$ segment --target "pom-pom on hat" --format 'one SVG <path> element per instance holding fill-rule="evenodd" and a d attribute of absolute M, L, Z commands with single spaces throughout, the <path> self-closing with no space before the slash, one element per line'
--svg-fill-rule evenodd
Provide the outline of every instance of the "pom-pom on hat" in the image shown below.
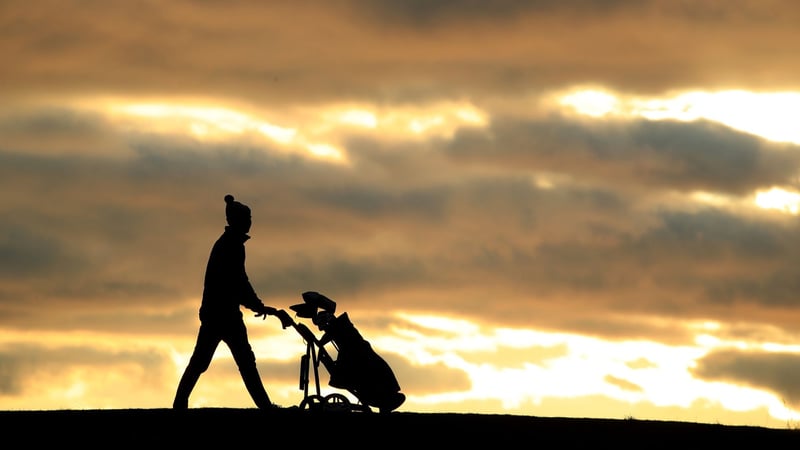
<path fill-rule="evenodd" d="M 251 211 L 249 207 L 235 200 L 232 194 L 227 194 L 224 198 L 226 205 L 226 218 L 229 224 L 238 223 L 251 218 Z"/>

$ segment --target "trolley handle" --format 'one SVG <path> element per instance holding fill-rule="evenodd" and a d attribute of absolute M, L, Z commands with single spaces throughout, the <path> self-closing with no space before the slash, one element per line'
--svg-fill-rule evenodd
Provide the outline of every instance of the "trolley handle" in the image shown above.
<path fill-rule="evenodd" d="M 310 342 L 308 343 L 318 344 L 318 340 L 314 334 L 305 324 L 300 323 L 296 323 L 293 325 L 297 332 L 301 335 L 305 341 Z"/>
<path fill-rule="evenodd" d="M 275 315 L 278 317 L 281 322 L 282 328 L 285 329 L 291 326 L 295 326 L 296 325 L 294 321 L 291 317 L 286 311 L 281 309 L 276 311 Z"/>

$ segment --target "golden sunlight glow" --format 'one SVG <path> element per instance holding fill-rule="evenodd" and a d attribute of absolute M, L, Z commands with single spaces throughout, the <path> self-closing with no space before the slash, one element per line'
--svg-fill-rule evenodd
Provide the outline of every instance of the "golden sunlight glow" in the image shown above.
<path fill-rule="evenodd" d="M 559 186 L 563 184 L 570 184 L 574 182 L 571 176 L 565 174 L 541 171 L 530 175 L 530 181 L 532 185 L 539 189 L 548 190 L 556 189 Z"/>
<path fill-rule="evenodd" d="M 800 113 L 800 92 L 786 92 L 759 93 L 737 90 L 710 92 L 693 91 L 681 93 L 667 98 L 648 98 L 626 97 L 603 89 L 582 87 L 555 94 L 550 100 L 560 109 L 595 118 L 606 117 L 633 118 L 640 117 L 652 120 L 677 120 L 684 121 L 707 120 L 718 122 L 729 127 L 773 141 L 800 144 L 800 129 L 795 122 Z M 755 193 L 754 204 L 760 208 L 777 210 L 788 214 L 797 215 L 800 210 L 800 193 L 792 192 L 778 188 Z M 691 193 L 691 199 L 699 202 L 719 206 L 731 204 L 733 200 L 707 191 Z"/>
<path fill-rule="evenodd" d="M 781 92 L 761 93 L 738 90 L 729 90 L 713 92 L 692 91 L 681 93 L 665 98 L 650 98 L 628 97 L 601 89 L 580 87 L 555 95 L 559 106 L 583 115 L 594 117 L 616 116 L 625 117 L 641 117 L 653 120 L 671 120 L 692 121 L 702 119 L 718 122 L 735 129 L 759 136 L 773 141 L 800 144 L 800 127 L 797 127 L 796 119 L 800 114 L 800 92 Z"/>
<path fill-rule="evenodd" d="M 454 333 L 469 334 L 477 332 L 479 329 L 476 325 L 464 320 L 461 320 L 436 316 L 414 315 L 410 314 L 400 313 L 398 317 L 407 321 L 423 327 L 441 331 Z"/>
<path fill-rule="evenodd" d="M 257 127 L 258 131 L 274 140 L 283 144 L 290 144 L 295 137 L 297 133 L 296 129 L 285 128 L 265 123 L 263 123 Z"/>
<path fill-rule="evenodd" d="M 796 125 L 796 119 L 800 113 L 800 93 L 788 92 L 766 93 L 757 93 L 738 90 L 715 92 L 688 92 L 669 99 L 640 101 L 635 101 L 633 111 L 637 114 L 651 119 L 672 118 L 683 120 L 706 119 L 719 122 L 736 129 L 761 136 L 772 141 L 800 143 L 800 131 Z"/>
<path fill-rule="evenodd" d="M 706 381 L 694 377 L 690 369 L 709 351 L 720 348 L 738 348 L 744 343 L 721 338 L 729 334 L 719 323 L 698 322 L 683 325 L 698 335 L 696 345 L 670 346 L 647 341 L 610 341 L 563 333 L 551 333 L 523 328 L 493 328 L 470 321 L 432 315 L 393 314 L 392 323 L 399 323 L 386 333 L 362 328 L 379 353 L 388 348 L 417 368 L 465 374 L 471 384 L 467 389 L 421 393 L 409 392 L 408 409 L 436 408 L 440 401 L 450 404 L 474 401 L 498 402 L 497 413 L 542 414 L 539 405 L 554 399 L 596 399 L 599 395 L 611 402 L 685 408 L 690 420 L 713 421 L 715 417 L 705 417 L 692 408 L 697 404 L 718 404 L 735 411 L 767 410 L 771 416 L 760 419 L 773 426 L 798 415 L 772 393 L 727 383 Z M 138 343 L 141 348 L 159 352 L 169 359 L 172 367 L 153 383 L 151 375 L 125 364 L 110 366 L 101 375 L 90 369 L 80 369 L 71 376 L 47 379 L 46 388 L 33 392 L 23 407 L 54 400 L 71 405 L 118 407 L 131 401 L 128 397 L 105 392 L 110 380 L 132 379 L 139 391 L 133 406 L 161 406 L 173 393 L 174 386 L 188 359 L 192 340 L 187 340 L 182 351 L 175 351 L 173 344 L 155 339 Z M 224 348 L 214 357 L 218 360 L 200 384 L 192 401 L 193 408 L 208 405 L 246 407 L 251 404 L 235 370 L 223 370 L 234 365 Z M 293 333 L 254 333 L 253 346 L 264 365 L 278 364 L 294 366 L 305 344 Z M 270 394 L 287 405 L 300 401 L 294 378 L 290 382 L 270 381 Z M 130 348 L 129 339 L 94 335 L 74 336 L 68 345 L 103 342 L 110 348 Z M 9 333 L 0 340 L 1 346 L 42 337 L 32 333 Z M 775 351 L 797 350 L 791 347 L 778 346 Z"/>
<path fill-rule="evenodd" d="M 185 131 L 196 138 L 206 140 L 220 140 L 242 135 L 249 134 L 266 137 L 272 141 L 322 159 L 326 159 L 332 162 L 346 162 L 343 152 L 331 143 L 316 142 L 312 143 L 294 127 L 285 127 L 270 123 L 253 115 L 221 107 L 191 106 L 179 104 L 153 103 L 148 104 L 117 102 L 107 108 L 116 116 L 133 117 L 148 121 L 148 124 L 139 125 L 156 131 L 169 133 Z M 367 117 L 351 111 L 344 115 L 348 122 L 368 121 Z"/>
<path fill-rule="evenodd" d="M 760 207 L 766 209 L 773 209 L 788 213 L 793 215 L 797 215 L 800 208 L 800 193 L 796 192 L 792 192 L 778 188 L 773 188 L 768 191 L 761 191 L 756 194 L 755 203 Z"/>
<path fill-rule="evenodd" d="M 296 129 L 283 127 L 264 121 L 244 113 L 221 107 L 193 106 L 177 104 L 153 103 L 121 103 L 112 104 L 109 108 L 110 112 L 116 116 L 139 118 L 148 121 L 147 128 L 162 132 L 173 132 L 183 130 L 195 137 L 207 140 L 214 139 L 222 139 L 232 136 L 255 132 L 281 144 L 290 144 L 298 133 Z"/>
<path fill-rule="evenodd" d="M 378 106 L 366 104 L 360 105 L 331 105 L 319 107 L 305 113 L 306 117 L 316 117 L 314 130 L 330 131 L 332 123 L 346 124 L 377 132 L 384 136 L 407 138 L 435 136 L 440 137 L 451 137 L 457 129 L 464 126 L 481 127 L 488 123 L 487 114 L 471 104 L 463 102 L 435 102 L 437 103 L 411 106 Z"/>
<path fill-rule="evenodd" d="M 485 114 L 473 107 L 469 106 L 464 106 L 456 109 L 455 114 L 459 119 L 465 123 L 478 126 L 482 126 L 486 124 L 487 120 Z"/>
<path fill-rule="evenodd" d="M 317 156 L 330 158 L 334 159 L 339 160 L 343 159 L 343 155 L 341 151 L 330 145 L 326 144 L 308 144 L 307 147 L 312 154 Z"/>
<path fill-rule="evenodd" d="M 564 106 L 572 108 L 582 114 L 594 117 L 599 117 L 607 115 L 619 109 L 618 101 L 616 96 L 610 93 L 594 89 L 588 89 L 586 90 L 579 90 L 563 96 L 559 103 Z"/>
<path fill-rule="evenodd" d="M 144 129 L 158 133 L 183 133 L 204 141 L 217 141 L 229 139 L 263 137 L 281 145 L 280 150 L 301 152 L 307 155 L 337 163 L 348 163 L 344 143 L 346 127 L 356 127 L 360 132 L 375 133 L 380 139 L 427 139 L 433 137 L 451 137 L 459 127 L 483 127 L 488 122 L 486 113 L 466 102 L 439 102 L 431 104 L 410 106 L 377 106 L 369 104 L 342 104 L 320 105 L 288 110 L 280 115 L 283 124 L 277 124 L 263 118 L 264 112 L 246 112 L 232 108 L 185 101 L 166 102 L 162 101 L 136 102 L 123 99 L 96 99 L 78 103 L 86 108 L 100 108 L 118 122 L 133 129 Z"/>
<path fill-rule="evenodd" d="M 726 334 L 719 323 L 705 321 L 685 324 L 686 329 L 696 332 L 696 346 L 669 346 L 647 341 L 631 341 L 611 342 L 577 335 L 546 333 L 528 329 L 487 329 L 470 322 L 440 317 L 402 314 L 398 316 L 416 325 L 438 331 L 434 333 L 406 331 L 380 342 L 388 348 L 403 348 L 402 353 L 422 365 L 441 364 L 468 374 L 472 386 L 469 392 L 448 392 L 413 397 L 414 404 L 431 404 L 472 400 L 498 400 L 507 409 L 534 407 L 547 398 L 573 398 L 601 396 L 625 403 L 650 402 L 656 406 L 686 408 L 688 412 L 696 404 L 718 404 L 735 411 L 768 410 L 775 421 L 798 414 L 783 405 L 774 394 L 742 386 L 693 378 L 690 368 L 711 350 L 718 348 L 735 348 L 743 343 L 726 340 L 718 336 Z M 547 352 L 548 356 L 537 363 L 516 361 L 519 353 L 510 350 L 508 362 L 501 359 L 505 349 L 527 349 L 535 356 L 537 349 L 562 347 L 565 352 Z M 498 359 L 483 361 L 468 356 L 473 352 L 492 352 Z"/>
<path fill-rule="evenodd" d="M 125 114 L 153 119 L 173 121 L 177 124 L 183 124 L 189 128 L 200 127 L 206 130 L 204 134 L 209 134 L 212 130 L 220 133 L 239 134 L 248 129 L 256 128 L 258 124 L 256 121 L 244 114 L 224 108 L 213 107 L 159 104 L 128 104 L 118 106 L 116 111 Z"/>
<path fill-rule="evenodd" d="M 690 194 L 690 197 L 697 202 L 700 203 L 716 206 L 725 206 L 730 204 L 733 202 L 732 199 L 726 196 L 704 191 L 695 191 Z"/>
<path fill-rule="evenodd" d="M 444 122 L 444 118 L 441 116 L 432 116 L 430 117 L 425 117 L 412 119 L 409 124 L 409 128 L 413 133 L 417 134 L 421 134 L 432 128 L 442 125 Z"/>
<path fill-rule="evenodd" d="M 76 382 L 63 391 L 62 392 L 64 396 L 69 399 L 80 399 L 86 392 L 86 383 L 82 382 Z"/>
<path fill-rule="evenodd" d="M 378 123 L 378 120 L 374 113 L 366 110 L 353 109 L 344 111 L 339 115 L 339 119 L 342 123 L 360 126 L 365 128 L 369 128 L 373 129 L 377 127 Z"/>

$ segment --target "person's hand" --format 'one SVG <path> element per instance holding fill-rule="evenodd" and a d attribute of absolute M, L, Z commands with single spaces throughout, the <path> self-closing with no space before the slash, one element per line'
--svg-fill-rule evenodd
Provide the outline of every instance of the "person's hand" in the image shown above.
<path fill-rule="evenodd" d="M 263 321 L 267 316 L 272 315 L 276 315 L 278 311 L 276 308 L 264 305 L 256 314 L 255 317 L 261 317 Z"/>

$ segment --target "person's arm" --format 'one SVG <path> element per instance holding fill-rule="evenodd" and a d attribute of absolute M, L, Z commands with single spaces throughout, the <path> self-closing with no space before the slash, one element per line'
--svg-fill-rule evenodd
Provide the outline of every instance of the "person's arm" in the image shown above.
<path fill-rule="evenodd" d="M 240 283 L 241 288 L 239 298 L 241 299 L 240 303 L 247 308 L 259 314 L 268 314 L 272 315 L 276 312 L 275 308 L 265 305 L 263 301 L 258 296 L 248 279 L 246 274 L 241 274 L 242 277 Z"/>
<path fill-rule="evenodd" d="M 237 248 L 234 257 L 235 263 L 230 266 L 236 268 L 236 272 L 235 277 L 240 290 L 238 294 L 240 304 L 255 312 L 255 316 L 264 319 L 268 316 L 277 316 L 281 321 L 283 328 L 290 326 L 293 322 L 286 312 L 264 304 L 255 291 L 250 281 L 245 269 L 245 254 L 244 245 Z"/>
<path fill-rule="evenodd" d="M 249 309 L 257 313 L 257 316 L 266 315 L 274 315 L 277 310 L 264 304 L 255 291 L 250 281 L 245 268 L 245 252 L 244 245 L 242 245 L 231 248 L 230 261 L 229 266 L 231 270 L 230 276 L 237 292 L 236 293 L 239 303 Z"/>
<path fill-rule="evenodd" d="M 244 280 L 242 284 L 243 290 L 241 297 L 242 299 L 241 304 L 256 313 L 256 317 L 261 317 L 264 319 L 268 316 L 278 315 L 279 309 L 266 305 L 258 296 L 248 279 L 246 274 L 244 274 Z M 285 321 L 281 318 L 282 323 Z"/>
<path fill-rule="evenodd" d="M 284 329 L 294 325 L 294 321 L 285 310 L 279 310 L 275 308 L 268 306 L 264 305 L 262 310 L 256 313 L 256 317 L 261 317 L 265 320 L 268 315 L 276 316 L 281 322 L 281 324 Z"/>

